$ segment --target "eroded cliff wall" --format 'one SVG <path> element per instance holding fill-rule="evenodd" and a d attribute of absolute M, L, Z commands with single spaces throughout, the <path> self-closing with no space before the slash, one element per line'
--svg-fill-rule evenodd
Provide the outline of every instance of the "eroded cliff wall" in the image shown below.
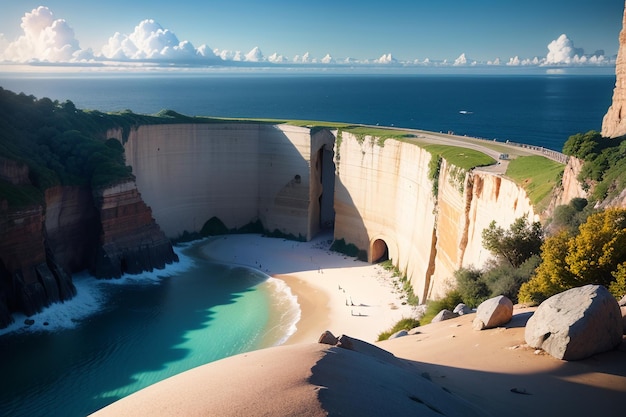
<path fill-rule="evenodd" d="M 228 228 L 238 228 L 260 219 L 267 230 L 308 238 L 315 232 L 317 195 L 321 193 L 321 182 L 316 170 L 318 150 L 327 143 L 331 148 L 334 138 L 322 135 L 312 135 L 309 129 L 286 125 L 274 125 L 258 123 L 216 123 L 212 124 L 184 124 L 141 126 L 132 130 L 124 144 L 127 164 L 131 165 L 144 200 L 152 208 L 154 217 L 168 237 L 178 237 L 185 231 L 199 231 L 207 220 L 215 216 L 222 220 Z M 111 131 L 108 136 L 121 139 L 121 132 Z"/>
<path fill-rule="evenodd" d="M 626 135 L 626 6 L 623 17 L 622 28 L 619 37 L 619 47 L 616 64 L 616 82 L 613 94 L 612 103 L 603 119 L 602 128 L 602 137 L 614 138 Z"/>
<path fill-rule="evenodd" d="M 430 178 L 429 165 L 431 154 L 416 145 L 389 139 L 381 146 L 377 140 L 367 137 L 363 140 L 343 131 L 336 152 L 338 156 L 335 201 L 336 219 L 334 236 L 367 251 L 370 261 L 376 261 L 383 240 L 388 250 L 388 256 L 398 268 L 408 276 L 420 301 L 441 296 L 454 284 L 450 279 L 454 271 L 460 267 L 473 265 L 480 268 L 490 257 L 482 247 L 482 231 L 492 220 L 506 228 L 517 218 L 525 216 L 531 221 L 536 221 L 532 206 L 524 191 L 511 181 L 485 172 L 465 172 L 442 162 L 436 188 Z"/>

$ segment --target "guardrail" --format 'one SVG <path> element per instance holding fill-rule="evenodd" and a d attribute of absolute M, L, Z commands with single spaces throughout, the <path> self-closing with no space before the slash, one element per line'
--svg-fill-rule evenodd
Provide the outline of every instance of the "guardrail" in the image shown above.
<path fill-rule="evenodd" d="M 512 142 L 507 139 L 506 144 L 513 146 L 519 147 L 532 150 L 539 152 L 546 157 L 555 161 L 563 164 L 567 164 L 569 157 L 563 153 L 559 152 L 553 150 L 538 146 Z"/>

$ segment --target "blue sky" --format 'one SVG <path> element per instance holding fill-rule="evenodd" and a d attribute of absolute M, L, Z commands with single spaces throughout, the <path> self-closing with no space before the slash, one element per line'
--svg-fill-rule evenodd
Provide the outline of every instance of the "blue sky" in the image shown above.
<path fill-rule="evenodd" d="M 372 60 L 388 54 L 401 61 L 445 60 L 453 61 L 463 54 L 470 60 L 485 62 L 499 58 L 503 63 L 516 56 L 521 59 L 544 58 L 548 52 L 548 44 L 566 33 L 570 46 L 587 55 L 593 55 L 600 49 L 608 59 L 617 53 L 619 32 L 622 25 L 624 0 L 530 0 L 520 1 L 498 0 L 458 0 L 366 1 L 318 0 L 313 2 L 255 1 L 250 0 L 156 1 L 112 0 L 93 2 L 82 0 L 51 0 L 47 1 L 3 0 L 0 18 L 0 52 L 25 34 L 20 24 L 24 15 L 40 6 L 46 6 L 56 19 L 64 19 L 67 27 L 73 29 L 75 40 L 81 50 L 90 49 L 95 55 L 102 54 L 102 48 L 116 32 L 128 36 L 144 19 L 151 19 L 174 34 L 178 41 L 188 41 L 196 48 L 205 45 L 211 50 L 233 53 L 240 50 L 244 55 L 257 46 L 265 59 L 275 53 L 291 60 L 308 52 L 311 57 L 319 60 L 327 54 L 336 59 Z M 4 61 L 12 59 L 7 52 Z"/>

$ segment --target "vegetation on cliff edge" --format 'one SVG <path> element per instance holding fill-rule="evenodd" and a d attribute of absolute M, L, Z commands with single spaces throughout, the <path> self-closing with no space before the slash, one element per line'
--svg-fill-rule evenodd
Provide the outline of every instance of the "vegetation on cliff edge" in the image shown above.
<path fill-rule="evenodd" d="M 590 200 L 599 201 L 616 196 L 626 188 L 626 137 L 616 138 L 603 138 L 599 132 L 594 131 L 572 135 L 563 146 L 563 153 L 584 160 L 578 179 L 584 189 L 590 192 Z"/>

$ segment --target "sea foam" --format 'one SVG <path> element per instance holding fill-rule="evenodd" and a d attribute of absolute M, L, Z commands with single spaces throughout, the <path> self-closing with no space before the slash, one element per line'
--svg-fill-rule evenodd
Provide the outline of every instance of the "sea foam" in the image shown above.
<path fill-rule="evenodd" d="M 15 332 L 38 332 L 42 331 L 51 332 L 74 328 L 89 317 L 105 308 L 107 304 L 107 290 L 110 286 L 129 285 L 155 285 L 160 283 L 163 278 L 174 276 L 192 268 L 195 264 L 194 259 L 184 254 L 184 250 L 188 245 L 181 245 L 174 248 L 175 253 L 179 256 L 179 262 L 170 264 L 163 269 L 157 269 L 134 275 L 125 274 L 118 279 L 97 279 L 85 271 L 73 275 L 72 279 L 78 294 L 70 300 L 64 302 L 51 304 L 40 312 L 28 317 L 20 312 L 12 315 L 14 322 L 4 329 L 0 329 L 0 336 Z M 25 324 L 26 320 L 34 320 L 33 324 Z"/>

